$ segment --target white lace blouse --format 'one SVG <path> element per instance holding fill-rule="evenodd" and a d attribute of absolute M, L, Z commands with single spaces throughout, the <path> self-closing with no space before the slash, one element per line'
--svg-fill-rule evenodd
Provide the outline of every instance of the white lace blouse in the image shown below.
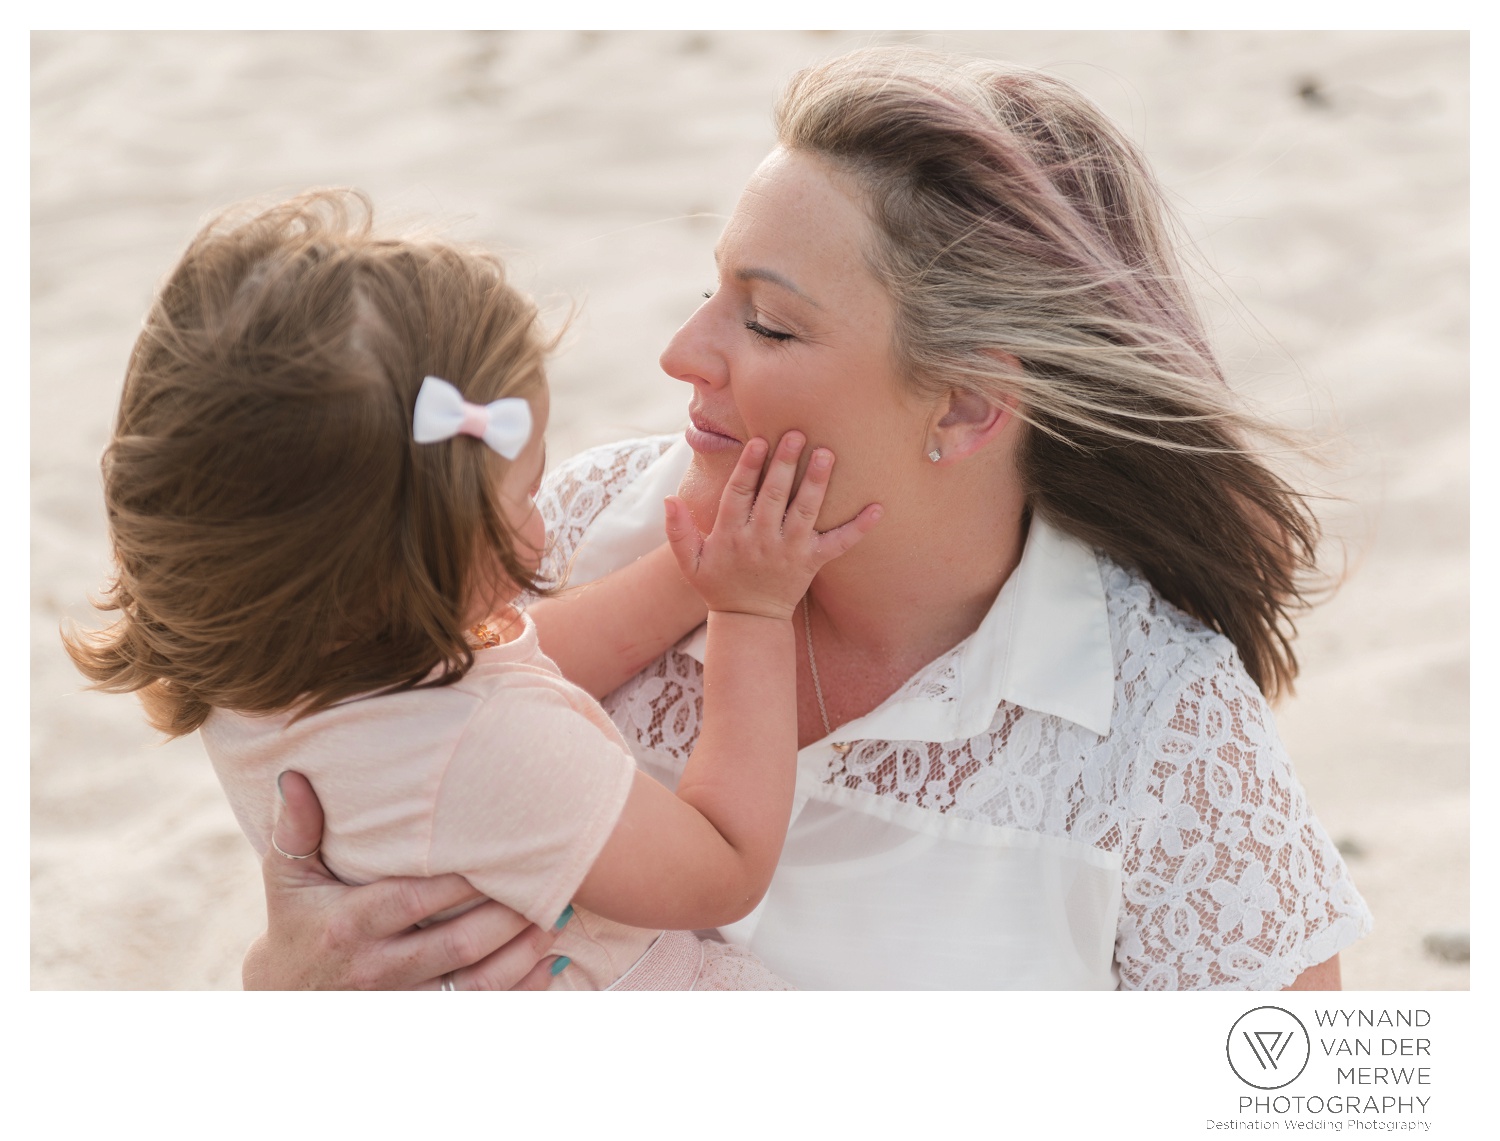
<path fill-rule="evenodd" d="M 1372 918 L 1292 771 L 1266 703 L 1227 640 L 1164 601 L 1142 577 L 1034 518 L 1020 563 L 976 633 L 931 663 L 876 709 L 801 750 L 793 819 L 781 862 L 761 906 L 723 932 L 799 987 L 891 989 L 1276 989 L 1368 933 Z M 552 568 L 569 565 L 573 583 L 592 581 L 662 543 L 660 500 L 674 491 L 691 454 L 679 437 L 662 437 L 593 449 L 549 475 L 539 500 L 554 545 Z M 603 701 L 643 769 L 672 787 L 696 740 L 701 719 L 704 632 L 700 629 Z"/>

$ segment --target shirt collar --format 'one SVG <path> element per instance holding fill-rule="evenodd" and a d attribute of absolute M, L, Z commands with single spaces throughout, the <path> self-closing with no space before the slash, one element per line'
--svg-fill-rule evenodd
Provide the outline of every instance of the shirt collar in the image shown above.
<path fill-rule="evenodd" d="M 959 646 L 953 681 L 941 686 L 906 685 L 875 710 L 836 729 L 826 740 L 962 740 L 987 731 L 1001 701 L 1071 721 L 1103 737 L 1109 733 L 1114 697 L 1114 662 L 1104 590 L 1097 555 L 1088 545 L 1033 516 L 1021 560 L 976 631 Z M 680 439 L 604 508 L 588 530 L 573 559 L 569 581 L 579 584 L 594 580 L 649 552 L 663 541 L 661 499 L 674 492 L 691 459 L 691 449 Z M 703 662 L 707 629 L 701 628 L 678 645 L 679 650 Z"/>

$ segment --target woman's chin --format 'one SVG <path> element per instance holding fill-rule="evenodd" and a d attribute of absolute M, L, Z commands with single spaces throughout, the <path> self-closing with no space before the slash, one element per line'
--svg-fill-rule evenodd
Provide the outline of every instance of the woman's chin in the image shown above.
<path fill-rule="evenodd" d="M 727 463 L 718 462 L 716 457 L 709 457 L 695 453 L 679 485 L 677 493 L 688 508 L 700 532 L 706 535 L 713 527 L 722 495 L 737 457 L 730 457 Z"/>

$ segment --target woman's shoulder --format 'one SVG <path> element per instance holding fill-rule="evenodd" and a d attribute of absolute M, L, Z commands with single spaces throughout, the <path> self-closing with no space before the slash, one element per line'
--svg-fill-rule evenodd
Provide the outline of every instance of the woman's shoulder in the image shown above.
<path fill-rule="evenodd" d="M 1170 700 L 1185 689 L 1207 683 L 1214 687 L 1244 693 L 1264 702 L 1231 640 L 1167 600 L 1138 570 L 1120 565 L 1101 552 L 1098 557 L 1108 613 L 1116 673 L 1118 707 L 1145 716 L 1165 698 Z"/>
<path fill-rule="evenodd" d="M 1125 782 L 1140 794 L 1145 774 L 1188 773 L 1208 768 L 1238 770 L 1240 780 L 1262 781 L 1275 766 L 1289 769 L 1290 764 L 1269 702 L 1249 673 L 1232 641 L 1165 599 L 1140 573 L 1101 556 L 1116 667 L 1115 726 L 1126 731 L 1118 735 L 1117 758 L 1129 775 Z"/>
<path fill-rule="evenodd" d="M 587 525 L 603 508 L 657 461 L 681 436 L 662 435 L 615 442 L 590 448 L 568 459 L 547 474 L 537 498 L 538 506 L 550 526 Z"/>
<path fill-rule="evenodd" d="M 663 455 L 672 445 L 681 439 L 680 434 L 663 434 L 606 443 L 587 449 L 564 461 L 547 476 L 546 483 L 562 480 L 574 480 L 584 483 L 610 484 L 622 480 L 627 484 Z"/>
<path fill-rule="evenodd" d="M 536 501 L 546 525 L 549 541 L 549 554 L 543 573 L 555 572 L 566 565 L 587 530 L 606 507 L 664 455 L 681 435 L 662 435 L 628 440 L 590 448 L 567 460 L 546 475 Z"/>
<path fill-rule="evenodd" d="M 1122 985 L 1132 989 L 1270 989 L 1281 987 L 1353 942 L 1371 927 L 1369 912 L 1335 847 L 1313 812 L 1278 733 L 1269 704 L 1247 671 L 1231 641 L 1169 603 L 1141 575 L 1101 558 L 1117 652 L 1118 696 L 1135 730 L 1125 738 L 1121 853 L 1126 878 L 1116 951 Z"/>

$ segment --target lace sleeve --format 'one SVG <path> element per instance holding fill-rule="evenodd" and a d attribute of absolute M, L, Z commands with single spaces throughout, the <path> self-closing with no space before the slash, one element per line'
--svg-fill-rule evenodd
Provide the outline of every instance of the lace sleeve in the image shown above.
<path fill-rule="evenodd" d="M 1116 951 L 1122 987 L 1129 989 L 1279 989 L 1365 934 L 1372 925 L 1368 908 L 1355 890 L 1341 858 L 1309 807 L 1277 734 L 1266 701 L 1231 653 L 1205 656 L 1199 669 L 1190 663 L 1156 704 L 1130 779 L 1129 822 L 1123 853 L 1124 893 Z"/>
<path fill-rule="evenodd" d="M 667 435 L 627 441 L 589 449 L 566 461 L 546 476 L 535 500 L 546 524 L 548 546 L 541 573 L 544 581 L 559 581 L 571 562 L 585 532 L 607 505 L 670 448 L 679 437 Z"/>

